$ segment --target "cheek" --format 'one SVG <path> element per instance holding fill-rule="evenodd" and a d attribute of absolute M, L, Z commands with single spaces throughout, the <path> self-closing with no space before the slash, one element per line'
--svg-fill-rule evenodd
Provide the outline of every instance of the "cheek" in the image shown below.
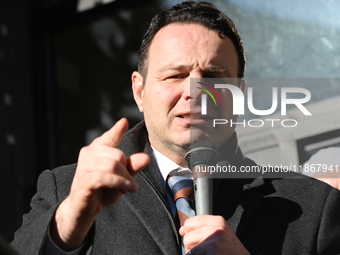
<path fill-rule="evenodd" d="M 226 119 L 227 117 L 230 118 L 233 114 L 233 99 L 232 95 L 229 90 L 223 89 L 222 90 L 223 94 L 222 95 L 222 99 L 223 103 L 222 110 L 220 111 L 225 117 Z"/>
<path fill-rule="evenodd" d="M 160 108 L 173 108 L 178 102 L 180 98 L 180 93 L 175 89 L 177 88 L 168 87 L 164 87 L 163 89 L 156 91 L 155 90 L 154 98 L 155 104 L 159 105 Z"/>
<path fill-rule="evenodd" d="M 170 95 L 169 95 L 163 91 L 154 89 L 145 90 L 144 95 L 143 101 L 144 109 L 144 114 L 151 116 L 158 115 L 158 117 L 161 112 L 165 112 L 168 107 L 168 103 L 170 99 Z"/>

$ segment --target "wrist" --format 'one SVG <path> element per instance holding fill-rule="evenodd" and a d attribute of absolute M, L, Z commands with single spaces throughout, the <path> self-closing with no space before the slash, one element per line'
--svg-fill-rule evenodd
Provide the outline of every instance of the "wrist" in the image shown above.
<path fill-rule="evenodd" d="M 95 219 L 83 217 L 79 215 L 74 214 L 67 204 L 66 198 L 59 206 L 56 212 L 53 220 L 50 226 L 50 236 L 54 243 L 60 248 L 65 251 L 69 251 L 75 249 L 79 247 L 83 244 L 90 229 Z"/>

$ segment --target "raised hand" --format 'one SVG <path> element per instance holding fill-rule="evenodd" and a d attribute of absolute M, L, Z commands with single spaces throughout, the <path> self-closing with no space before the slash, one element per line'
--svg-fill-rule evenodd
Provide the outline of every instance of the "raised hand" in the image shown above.
<path fill-rule="evenodd" d="M 61 249 L 70 250 L 79 247 L 83 242 L 96 217 L 103 208 L 108 205 L 117 202 L 125 193 L 137 191 L 138 187 L 133 177 L 137 173 L 147 165 L 150 159 L 148 155 L 144 153 L 137 153 L 126 159 L 125 154 L 117 148 L 128 128 L 128 121 L 124 118 L 119 121 L 108 131 L 101 136 L 97 138 L 88 146 L 82 148 L 79 155 L 77 169 L 72 184 L 69 196 L 61 203 L 55 214 L 55 221 L 51 229 L 51 234 L 52 238 Z"/>

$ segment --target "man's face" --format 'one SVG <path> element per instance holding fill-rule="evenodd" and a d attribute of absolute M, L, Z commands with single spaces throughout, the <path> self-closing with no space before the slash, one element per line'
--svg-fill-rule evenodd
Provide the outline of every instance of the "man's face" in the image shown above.
<path fill-rule="evenodd" d="M 201 98 L 202 90 L 190 88 L 190 78 L 228 78 L 228 83 L 237 85 L 238 59 L 236 51 L 232 41 L 228 38 L 221 39 L 216 32 L 197 24 L 184 24 L 174 23 L 164 27 L 156 34 L 150 46 L 148 56 L 148 70 L 146 79 L 143 86 L 143 79 L 137 71 L 132 75 L 134 95 L 140 111 L 144 113 L 145 122 L 147 127 L 151 144 L 162 153 L 179 164 L 183 164 L 183 156 L 190 143 L 204 139 L 210 140 L 217 148 L 230 137 L 235 128 L 228 125 L 218 125 L 213 128 L 212 119 L 232 119 L 236 121 L 237 117 L 232 115 L 232 98 L 228 89 L 220 91 L 224 106 L 217 108 L 208 103 L 208 115 L 201 115 Z"/>

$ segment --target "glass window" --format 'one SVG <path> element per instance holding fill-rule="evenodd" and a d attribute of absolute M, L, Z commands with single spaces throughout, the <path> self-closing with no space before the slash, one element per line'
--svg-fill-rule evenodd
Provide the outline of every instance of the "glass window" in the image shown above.
<path fill-rule="evenodd" d="M 56 76 L 58 128 L 58 144 L 59 164 L 63 164 L 75 162 L 80 148 L 89 143 L 96 137 L 112 127 L 115 122 L 122 117 L 128 117 L 131 126 L 143 119 L 134 102 L 131 87 L 131 73 L 137 69 L 137 52 L 143 35 L 147 28 L 152 16 L 159 10 L 155 3 L 141 6 L 136 6 L 132 9 L 123 8 L 105 13 L 98 18 L 93 18 L 86 22 L 71 24 L 54 34 L 55 60 Z"/>
<path fill-rule="evenodd" d="M 257 142 L 262 140 L 266 142 L 266 137 L 270 135 L 276 138 L 279 157 L 275 157 L 276 163 L 295 164 L 303 163 L 297 143 L 317 136 L 320 141 L 328 139 L 326 133 L 333 132 L 340 134 L 340 116 L 336 107 L 340 102 L 340 71 L 340 21 L 338 17 L 338 11 L 340 7 L 340 2 L 330 0 L 320 1 L 316 0 L 282 1 L 260 0 L 233 0 L 223 1 L 211 0 L 215 4 L 232 18 L 239 30 L 244 42 L 247 58 L 246 78 L 248 82 L 248 86 L 254 87 L 254 106 L 258 109 L 269 109 L 272 101 L 271 92 L 272 87 L 296 86 L 307 88 L 311 93 L 311 98 L 307 104 L 313 116 L 302 118 L 297 111 L 288 112 L 287 116 L 279 116 L 276 111 L 274 117 L 297 119 L 299 123 L 297 127 L 288 129 L 284 127 L 272 128 L 261 128 L 247 127 L 238 129 L 240 144 L 256 144 L 259 153 L 254 147 L 244 146 L 244 151 L 248 152 L 259 163 L 273 163 L 273 156 L 269 155 L 264 142 Z M 265 117 L 252 115 L 248 112 L 239 119 L 264 119 Z M 253 79 L 262 79 L 262 83 L 252 86 Z"/>

